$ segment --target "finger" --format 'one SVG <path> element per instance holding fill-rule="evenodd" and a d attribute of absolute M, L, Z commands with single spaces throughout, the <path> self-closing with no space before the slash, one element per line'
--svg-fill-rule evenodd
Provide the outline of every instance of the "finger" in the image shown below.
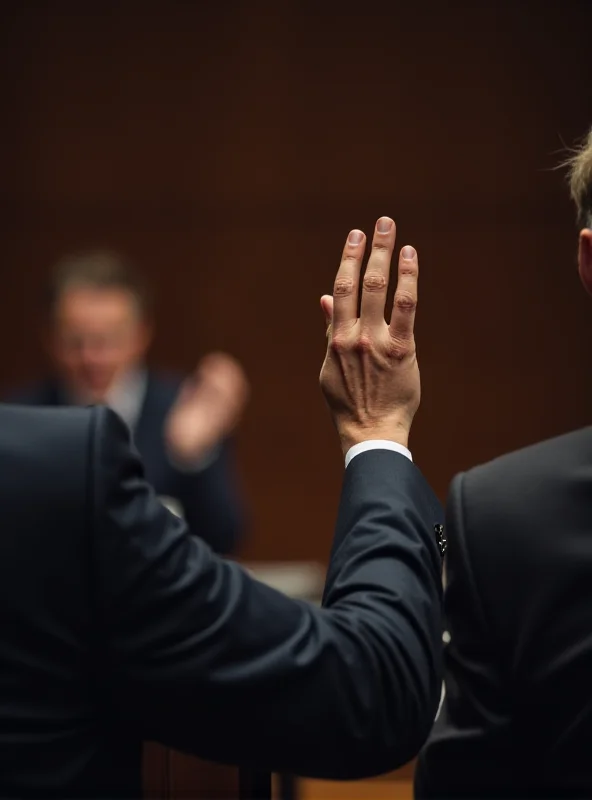
<path fill-rule="evenodd" d="M 333 314 L 333 297 L 329 295 L 323 295 L 320 302 L 323 313 L 325 318 L 326 326 L 326 332 L 327 338 L 330 338 L 331 334 Z"/>
<path fill-rule="evenodd" d="M 325 319 L 327 325 L 331 324 L 333 317 L 333 297 L 330 295 L 323 295 L 321 298 L 321 306 Z"/>
<path fill-rule="evenodd" d="M 333 327 L 349 326 L 355 323 L 357 318 L 358 293 L 361 265 L 364 252 L 366 238 L 363 232 L 359 230 L 352 230 L 349 235 L 343 251 L 341 262 L 335 279 L 333 297 Z"/>
<path fill-rule="evenodd" d="M 389 329 L 392 337 L 400 341 L 409 341 L 413 336 L 415 315 L 418 293 L 418 258 L 415 249 L 410 246 L 405 246 L 400 252 L 398 267 L 398 280 L 394 298 L 393 309 Z"/>
<path fill-rule="evenodd" d="M 362 294 L 360 318 L 365 325 L 373 326 L 385 324 L 385 306 L 389 280 L 391 259 L 395 241 L 396 227 L 394 221 L 387 217 L 381 217 L 377 222 L 372 244 L 372 250 L 364 276 Z"/>

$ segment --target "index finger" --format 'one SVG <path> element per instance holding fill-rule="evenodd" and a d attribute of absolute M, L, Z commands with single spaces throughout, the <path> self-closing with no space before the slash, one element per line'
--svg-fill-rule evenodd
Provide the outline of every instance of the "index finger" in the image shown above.
<path fill-rule="evenodd" d="M 398 265 L 398 278 L 389 330 L 392 337 L 399 341 L 408 341 L 413 337 L 415 313 L 418 294 L 418 261 L 416 249 L 408 245 L 401 250 Z"/>
<path fill-rule="evenodd" d="M 333 295 L 333 329 L 345 325 L 350 325 L 356 322 L 357 318 L 358 293 L 361 265 L 364 253 L 366 237 L 361 230 L 354 229 L 349 234 L 343 251 L 340 265 L 335 279 Z"/>

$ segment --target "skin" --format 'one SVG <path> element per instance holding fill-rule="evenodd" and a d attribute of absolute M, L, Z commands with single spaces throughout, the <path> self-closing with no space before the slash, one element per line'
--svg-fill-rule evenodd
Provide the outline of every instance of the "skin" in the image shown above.
<path fill-rule="evenodd" d="M 360 274 L 367 239 L 361 230 L 350 231 L 335 280 L 333 296 L 322 296 L 321 303 L 328 326 L 328 347 L 320 378 L 320 383 L 334 418 L 344 454 L 353 445 L 371 439 L 387 439 L 407 447 L 412 420 L 420 402 L 420 379 L 414 339 L 414 323 L 417 300 L 418 260 L 415 248 L 408 246 L 403 248 L 399 256 L 397 285 L 390 321 L 385 321 L 385 307 L 396 233 L 395 221 L 384 216 L 376 222 L 371 251 L 363 281 Z M 360 301 L 360 316 L 356 312 Z"/>
<path fill-rule="evenodd" d="M 122 374 L 142 364 L 152 338 L 150 327 L 142 317 L 132 295 L 123 289 L 99 289 L 91 287 L 73 287 L 63 292 L 56 305 L 49 341 L 49 350 L 61 378 L 75 396 L 88 403 L 99 403 L 104 402 L 110 389 Z"/>

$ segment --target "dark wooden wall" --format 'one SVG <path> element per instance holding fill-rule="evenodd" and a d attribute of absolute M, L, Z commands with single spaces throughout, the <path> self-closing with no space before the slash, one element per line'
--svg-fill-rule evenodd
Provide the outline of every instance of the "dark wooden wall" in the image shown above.
<path fill-rule="evenodd" d="M 588 423 L 592 404 L 590 357 L 592 308 L 579 288 L 575 266 L 576 230 L 562 175 L 553 169 L 563 149 L 592 124 L 590 49 L 592 2 L 451 2 L 206 2 L 171 0 L 133 2 L 12 2 L 0 10 L 1 149 L 0 154 L 1 297 L 0 302 L 0 386 L 4 388 L 37 373 L 45 365 L 39 343 L 41 284 L 47 268 L 63 251 L 100 244 L 123 249 L 143 265 L 160 292 L 154 363 L 188 370 L 207 349 L 225 347 L 242 359 L 252 381 L 253 397 L 239 440 L 240 465 L 253 511 L 253 529 L 245 554 L 257 558 L 327 558 L 340 481 L 342 457 L 316 384 L 326 340 L 317 297 L 330 289 L 344 237 L 352 226 L 370 228 L 380 214 L 394 215 L 399 224 L 399 244 L 413 243 L 420 252 L 422 274 L 418 337 L 425 398 L 411 438 L 415 459 L 443 498 L 453 473 L 500 452 Z"/>

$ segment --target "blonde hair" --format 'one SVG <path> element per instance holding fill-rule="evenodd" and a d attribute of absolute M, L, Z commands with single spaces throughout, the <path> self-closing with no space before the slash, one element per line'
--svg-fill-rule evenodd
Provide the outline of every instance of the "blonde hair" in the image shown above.
<path fill-rule="evenodd" d="M 582 144 L 566 162 L 571 196 L 576 206 L 578 223 L 582 227 L 592 227 L 592 127 Z"/>

